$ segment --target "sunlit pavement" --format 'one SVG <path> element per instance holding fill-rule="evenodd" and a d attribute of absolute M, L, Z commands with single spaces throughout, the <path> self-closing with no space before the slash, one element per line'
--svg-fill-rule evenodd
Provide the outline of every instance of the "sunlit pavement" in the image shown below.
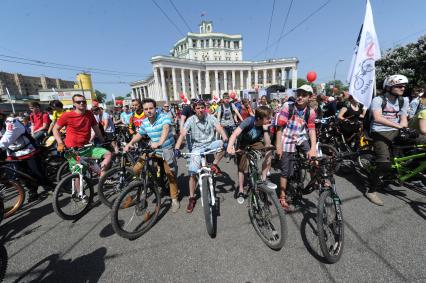
<path fill-rule="evenodd" d="M 353 174 L 337 177 L 338 190 L 343 202 L 343 210 L 345 225 L 345 243 L 343 256 L 339 262 L 332 265 L 324 263 L 315 232 L 315 206 L 318 194 L 314 193 L 307 199 L 312 207 L 287 215 L 288 237 L 286 244 L 281 251 L 270 250 L 258 237 L 249 221 L 246 204 L 238 205 L 234 197 L 233 189 L 237 179 L 235 164 L 224 161 L 221 165 L 222 170 L 228 173 L 230 178 L 224 177 L 218 180 L 217 190 L 220 201 L 220 213 L 217 238 L 211 239 L 207 234 L 200 200 L 192 214 L 186 213 L 187 197 L 187 178 L 180 177 L 182 198 L 180 211 L 174 214 L 168 209 L 169 201 L 162 211 L 163 216 L 153 228 L 139 239 L 130 241 L 115 235 L 110 224 L 110 210 L 101 204 L 95 207 L 76 223 L 61 220 L 53 211 L 50 196 L 2 223 L 1 234 L 9 254 L 9 264 L 5 281 L 84 282 L 102 281 L 106 282 L 157 281 L 167 282 L 186 281 L 196 282 L 205 281 L 248 282 L 331 282 L 424 282 L 426 278 L 425 260 L 426 250 L 426 196 L 402 187 L 395 188 L 392 193 L 380 194 L 386 206 L 379 207 L 372 204 L 360 193 L 365 190 L 358 177 Z M 184 162 L 180 161 L 179 174 L 187 174 Z"/>

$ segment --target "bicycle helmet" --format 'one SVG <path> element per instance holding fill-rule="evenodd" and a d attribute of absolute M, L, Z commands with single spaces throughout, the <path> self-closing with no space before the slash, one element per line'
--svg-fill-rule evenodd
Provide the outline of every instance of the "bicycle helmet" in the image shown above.
<path fill-rule="evenodd" d="M 392 87 L 396 85 L 407 84 L 408 84 L 408 79 L 406 76 L 398 74 L 394 75 L 392 75 L 387 77 L 384 82 L 383 85 L 383 89 L 385 89 L 387 87 Z"/>

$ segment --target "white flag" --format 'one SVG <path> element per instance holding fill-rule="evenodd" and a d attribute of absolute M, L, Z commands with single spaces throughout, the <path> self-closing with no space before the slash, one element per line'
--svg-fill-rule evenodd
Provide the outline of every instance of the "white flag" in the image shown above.
<path fill-rule="evenodd" d="M 349 93 L 359 102 L 368 108 L 370 106 L 375 85 L 375 61 L 381 58 L 380 48 L 375 30 L 372 11 L 370 1 L 367 0 L 366 7 L 366 11 L 364 21 L 359 38 L 358 39 L 348 76 L 349 88 Z"/>
<path fill-rule="evenodd" d="M 111 94 L 113 101 L 113 105 L 116 106 L 116 102 L 115 95 L 113 94 Z"/>

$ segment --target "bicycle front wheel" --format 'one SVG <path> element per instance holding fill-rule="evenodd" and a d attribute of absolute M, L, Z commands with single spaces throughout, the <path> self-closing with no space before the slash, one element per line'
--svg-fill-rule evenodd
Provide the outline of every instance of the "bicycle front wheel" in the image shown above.
<path fill-rule="evenodd" d="M 217 226 L 217 219 L 216 210 L 214 206 L 212 206 L 212 200 L 210 190 L 210 183 L 208 177 L 204 177 L 202 181 L 202 193 L 203 207 L 206 224 L 207 231 L 209 235 L 213 238 L 216 236 Z"/>
<path fill-rule="evenodd" d="M 111 208 L 118 194 L 122 192 L 126 186 L 128 186 L 135 177 L 135 175 L 132 169 L 128 167 L 124 168 L 120 167 L 116 167 L 108 170 L 100 179 L 98 185 L 98 190 L 97 188 L 99 198 L 102 203 Z"/>
<path fill-rule="evenodd" d="M 111 213 L 111 223 L 114 230 L 121 237 L 129 239 L 134 239 L 140 237 L 150 229 L 157 220 L 161 203 L 159 189 L 152 183 L 148 184 L 144 181 L 137 181 L 131 183 L 117 198 L 113 205 Z"/>
<path fill-rule="evenodd" d="M 340 206 L 340 202 L 333 199 L 331 189 L 324 189 L 320 195 L 318 203 L 317 224 L 318 234 L 320 246 L 323 255 L 329 263 L 336 263 L 340 258 L 343 252 L 344 236 L 344 228 L 342 211 Z"/>
<path fill-rule="evenodd" d="M 18 183 L 14 181 L 10 180 L 0 180 L 0 192 L 3 198 L 4 210 L 3 218 L 7 218 L 11 216 L 17 212 L 23 205 L 25 198 L 25 191 L 23 187 Z"/>
<path fill-rule="evenodd" d="M 58 184 L 55 189 L 53 196 L 53 208 L 56 213 L 60 217 L 65 220 L 74 220 L 79 218 L 85 214 L 90 208 L 93 201 L 94 190 L 89 179 L 85 177 L 83 179 L 83 188 L 80 188 L 80 174 L 73 174 L 65 177 Z M 84 194 L 80 195 L 80 190 L 82 190 Z"/>
<path fill-rule="evenodd" d="M 267 193 L 261 190 L 255 190 L 251 189 L 249 195 L 249 216 L 252 224 L 255 230 L 264 243 L 273 250 L 279 250 L 284 246 L 287 235 L 287 225 L 284 212 L 274 191 L 273 192 Z"/>

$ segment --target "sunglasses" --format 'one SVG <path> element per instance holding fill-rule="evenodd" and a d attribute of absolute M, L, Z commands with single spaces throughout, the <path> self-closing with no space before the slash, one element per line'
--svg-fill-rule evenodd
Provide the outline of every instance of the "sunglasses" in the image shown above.
<path fill-rule="evenodd" d="M 78 101 L 74 101 L 74 103 L 82 105 L 80 104 L 86 104 L 88 103 L 84 100 L 80 100 Z"/>

